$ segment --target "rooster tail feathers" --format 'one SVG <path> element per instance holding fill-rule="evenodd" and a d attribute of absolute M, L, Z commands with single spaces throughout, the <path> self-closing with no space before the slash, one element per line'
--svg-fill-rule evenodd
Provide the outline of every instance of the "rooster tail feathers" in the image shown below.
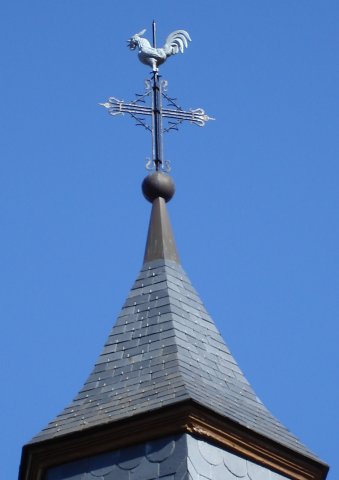
<path fill-rule="evenodd" d="M 168 35 L 164 47 L 165 53 L 166 51 L 167 56 L 171 55 L 176 54 L 180 51 L 182 53 L 184 52 L 184 48 L 188 48 L 188 41 L 192 41 L 187 31 L 181 30 L 177 30 Z"/>
<path fill-rule="evenodd" d="M 146 30 L 147 29 L 143 29 L 143 30 L 136 34 L 135 35 L 135 36 L 139 36 L 139 37 L 145 34 Z"/>

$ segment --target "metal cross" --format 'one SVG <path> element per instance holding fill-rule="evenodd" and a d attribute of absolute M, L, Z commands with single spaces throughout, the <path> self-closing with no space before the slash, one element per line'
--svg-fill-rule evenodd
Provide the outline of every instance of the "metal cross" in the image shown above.
<path fill-rule="evenodd" d="M 185 111 L 176 103 L 176 99 L 170 97 L 166 94 L 168 82 L 162 79 L 157 68 L 153 68 L 151 75 L 151 80 L 145 80 L 145 93 L 136 95 L 136 100 L 129 102 L 125 102 L 114 97 L 110 97 L 107 102 L 99 104 L 105 107 L 112 116 L 127 114 L 134 118 L 137 126 L 142 126 L 152 134 L 152 160 L 147 164 L 152 163 L 157 171 L 160 169 L 164 170 L 168 170 L 169 162 L 164 162 L 163 151 L 163 134 L 172 130 L 177 130 L 180 124 L 186 121 L 201 127 L 209 120 L 215 119 L 206 115 L 203 109 L 199 108 Z M 156 49 L 156 25 L 153 21 L 153 48 Z M 146 106 L 146 100 L 151 96 L 151 106 Z M 151 117 L 151 125 L 147 125 L 145 117 Z M 163 119 L 167 119 L 167 124 L 164 128 Z M 163 108 L 163 98 L 168 104 Z"/>

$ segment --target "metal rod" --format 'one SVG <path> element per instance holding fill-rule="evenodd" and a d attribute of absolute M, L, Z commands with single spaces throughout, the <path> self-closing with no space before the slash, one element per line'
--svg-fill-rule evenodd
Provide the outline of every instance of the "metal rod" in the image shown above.
<path fill-rule="evenodd" d="M 153 20 L 152 25 L 153 42 L 153 48 L 156 48 L 156 24 L 155 20 Z"/>
<path fill-rule="evenodd" d="M 161 85 L 159 79 L 158 70 L 153 71 L 153 82 L 152 89 L 153 93 L 152 112 L 153 133 L 152 131 L 153 155 L 153 159 L 157 171 L 159 170 L 160 166 L 163 162 L 162 127 L 162 104 Z M 156 23 L 154 19 L 152 23 L 153 44 L 153 48 L 156 48 Z"/>
<path fill-rule="evenodd" d="M 157 172 L 162 162 L 162 123 L 161 100 L 161 88 L 159 80 L 158 72 L 153 72 L 153 84 L 152 88 L 153 92 L 153 119 L 154 131 L 152 141 L 153 139 L 153 150 L 154 158 L 153 158 Z"/>

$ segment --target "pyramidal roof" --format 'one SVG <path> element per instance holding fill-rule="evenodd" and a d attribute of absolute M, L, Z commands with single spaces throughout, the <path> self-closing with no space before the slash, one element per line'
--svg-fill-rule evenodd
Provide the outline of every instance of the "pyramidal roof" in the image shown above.
<path fill-rule="evenodd" d="M 166 209 L 166 201 L 175 193 L 169 176 L 156 172 L 148 177 L 144 191 L 145 195 L 153 204 L 143 266 L 108 337 L 103 350 L 85 384 L 69 406 L 30 442 L 41 442 L 132 417 L 138 414 L 154 411 L 189 400 L 262 436 L 312 459 L 318 459 L 292 435 L 267 409 L 254 392 L 229 350 L 180 263 Z M 159 194 L 159 182 L 162 183 Z"/>

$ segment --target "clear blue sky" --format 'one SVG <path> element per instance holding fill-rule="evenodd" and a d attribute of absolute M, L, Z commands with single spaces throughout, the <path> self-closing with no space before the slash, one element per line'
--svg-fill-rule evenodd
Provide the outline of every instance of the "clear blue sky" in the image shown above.
<path fill-rule="evenodd" d="M 1 15 L 1 67 L 0 220 L 1 224 L 0 305 L 2 324 L 1 368 L 2 394 L 1 477 L 15 480 L 22 446 L 68 404 L 85 380 L 141 266 L 150 208 L 139 192 L 146 158 L 150 153 L 150 138 L 128 118 L 112 118 L 97 104 L 112 95 L 127 101 L 142 90 L 148 71 L 126 47 L 128 37 L 146 27 L 149 33 L 153 17 L 157 20 L 159 44 L 173 29 L 187 29 L 193 40 L 185 54 L 171 58 L 161 71 L 169 83 L 169 91 L 186 108 L 202 107 L 218 120 L 201 129 L 187 124 L 166 138 L 165 157 L 170 160 L 178 191 L 169 208 L 182 263 L 245 374 L 264 403 L 305 444 L 333 467 L 328 478 L 334 480 L 339 476 L 338 445 L 338 406 L 339 232 L 338 221 L 339 99 L 338 94 L 339 4 L 337 0 L 248 0 L 123 2 L 114 0 L 12 0 L 4 3 Z"/>

